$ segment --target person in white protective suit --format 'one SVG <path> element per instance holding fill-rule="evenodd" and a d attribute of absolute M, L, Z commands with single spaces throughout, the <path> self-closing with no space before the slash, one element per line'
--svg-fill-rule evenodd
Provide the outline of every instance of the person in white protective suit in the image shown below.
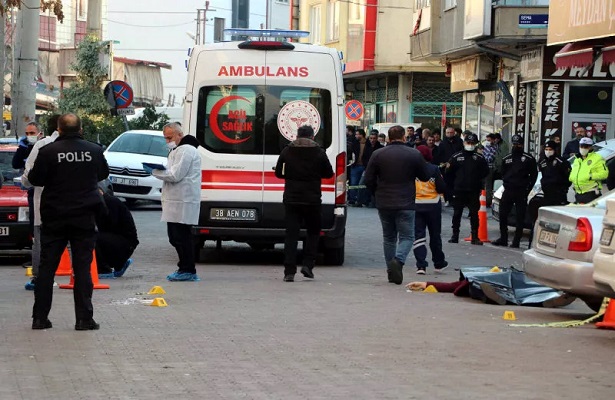
<path fill-rule="evenodd" d="M 170 281 L 198 281 L 199 279 L 196 272 L 192 233 L 190 228 L 198 223 L 200 209 L 201 181 L 201 157 L 197 149 L 199 145 L 198 139 L 191 135 L 184 135 L 181 125 L 177 123 L 169 123 L 163 127 L 163 134 L 170 150 L 166 169 L 156 169 L 144 164 L 144 169 L 155 177 L 163 181 L 162 194 L 162 221 L 167 223 L 167 230 L 170 244 L 174 246 L 179 256 L 178 270 L 166 277 Z"/>

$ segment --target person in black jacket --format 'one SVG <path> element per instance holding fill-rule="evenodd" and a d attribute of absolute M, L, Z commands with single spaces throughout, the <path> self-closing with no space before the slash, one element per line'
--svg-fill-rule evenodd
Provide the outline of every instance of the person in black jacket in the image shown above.
<path fill-rule="evenodd" d="M 409 253 L 412 249 L 414 240 L 416 187 L 415 180 L 428 181 L 431 177 L 421 153 L 405 145 L 403 126 L 396 125 L 390 128 L 388 132 L 390 143 L 386 147 L 376 150 L 372 155 L 365 173 L 365 183 L 368 189 L 375 194 L 377 208 L 383 231 L 383 246 L 389 282 L 401 285 L 403 280 L 403 266 Z"/>
<path fill-rule="evenodd" d="M 489 172 L 489 167 L 484 157 L 476 151 L 476 146 L 479 142 L 477 136 L 471 132 L 466 131 L 463 150 L 453 155 L 447 164 L 446 173 L 453 182 L 453 196 L 452 201 L 454 209 L 452 220 L 452 235 L 448 243 L 458 243 L 459 238 L 461 218 L 463 213 L 463 208 L 468 207 L 471 226 L 471 244 L 476 245 L 482 245 L 482 241 L 478 238 L 478 230 L 479 226 L 478 213 L 480 206 L 480 193 L 483 187 L 482 182 Z"/>
<path fill-rule="evenodd" d="M 301 225 L 304 224 L 307 232 L 306 244 L 304 250 L 301 272 L 306 278 L 314 279 L 313 270 L 316 258 L 321 225 L 321 180 L 330 178 L 335 174 L 324 150 L 314 141 L 314 129 L 307 125 L 298 128 L 297 133 L 297 139 L 283 149 L 276 164 L 275 173 L 278 178 L 285 180 L 283 200 L 285 206 L 286 232 L 284 250 L 285 254 L 284 265 L 284 282 L 293 282 L 297 270 L 296 261 L 297 246 Z"/>
<path fill-rule="evenodd" d="M 94 330 L 100 328 L 93 318 L 92 294 L 93 286 L 90 271 L 96 235 L 95 216 L 104 206 L 97 186 L 98 182 L 108 177 L 109 171 L 101 146 L 87 141 L 83 138 L 80 118 L 73 114 L 64 114 L 58 120 L 59 138 L 41 149 L 27 178 L 33 186 L 45 186 L 41 199 L 41 258 L 35 291 L 32 329 L 47 329 L 53 327 L 48 318 L 51 309 L 54 278 L 62 254 L 69 242 L 72 250 L 72 265 L 75 283 L 73 292 L 74 296 L 76 320 L 75 330 Z"/>
<path fill-rule="evenodd" d="M 107 212 L 98 214 L 96 220 L 96 224 L 98 231 L 96 242 L 96 256 L 99 278 L 115 278 L 123 276 L 127 269 L 132 263 L 131 256 L 139 243 L 136 227 L 132 216 L 129 209 L 121 200 L 109 193 L 105 193 L 101 188 L 99 190 L 104 200 Z"/>
<path fill-rule="evenodd" d="M 463 142 L 457 135 L 453 127 L 447 127 L 445 131 L 445 138 L 443 139 L 438 147 L 438 153 L 436 158 L 434 158 L 433 163 L 440 166 L 441 171 L 445 171 L 446 164 L 453 155 L 463 150 Z M 444 197 L 446 202 L 450 205 L 452 205 L 451 201 L 453 196 L 454 180 L 454 175 L 444 173 L 444 178 L 447 188 Z"/>
<path fill-rule="evenodd" d="M 575 129 L 575 137 L 567 143 L 564 149 L 562 156 L 565 159 L 567 159 L 574 155 L 579 153 L 580 144 L 580 139 L 587 137 L 587 134 L 585 128 L 581 126 L 577 126 Z"/>
<path fill-rule="evenodd" d="M 373 152 L 383 147 L 378 140 L 378 131 L 372 130 L 370 134 L 366 145 L 364 151 L 362 159 L 362 165 L 367 166 L 371 157 Z M 359 192 L 358 201 L 355 205 L 374 208 L 375 204 L 375 199 L 372 193 L 371 195 L 368 190 L 360 189 Z M 365 185 L 365 173 L 363 173 L 361 178 L 359 182 L 359 186 Z"/>
<path fill-rule="evenodd" d="M 533 236 L 533 227 L 538 215 L 538 209 L 543 206 L 564 205 L 568 204 L 567 197 L 567 193 L 570 186 L 569 176 L 571 169 L 570 163 L 565 159 L 557 155 L 557 143 L 552 140 L 545 142 L 544 151 L 538 161 L 538 169 L 542 175 L 541 182 L 541 186 L 543 197 L 535 196 L 530 200 L 528 208 L 531 218 L 532 233 L 530 237 L 529 249 Z"/>
<path fill-rule="evenodd" d="M 504 190 L 500 204 L 499 216 L 500 237 L 491 243 L 496 246 L 508 246 L 508 216 L 514 204 L 516 211 L 516 229 L 513 241 L 510 247 L 519 248 L 522 235 L 525 223 L 525 217 L 527 205 L 527 198 L 535 183 L 537 178 L 537 167 L 536 160 L 529 154 L 523 151 L 524 145 L 523 138 L 519 135 L 513 135 L 511 142 L 512 146 L 511 153 L 505 156 L 502 161 L 502 177 Z"/>

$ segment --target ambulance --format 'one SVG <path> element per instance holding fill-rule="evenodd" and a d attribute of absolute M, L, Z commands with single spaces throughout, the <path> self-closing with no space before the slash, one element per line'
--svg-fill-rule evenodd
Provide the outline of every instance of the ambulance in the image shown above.
<path fill-rule="evenodd" d="M 252 39 L 194 46 L 190 54 L 184 110 L 184 131 L 196 136 L 201 144 L 202 166 L 201 205 L 199 225 L 193 228 L 197 260 L 205 241 L 216 241 L 218 250 L 224 241 L 243 242 L 258 250 L 271 249 L 285 239 L 285 209 L 282 201 L 284 182 L 275 176 L 274 171 L 279 154 L 295 138 L 298 127 L 308 124 L 314 128 L 316 141 L 326 152 L 335 172 L 334 178 L 322 180 L 322 229 L 319 247 L 323 264 L 342 265 L 344 261 L 346 210 L 346 146 L 342 65 L 340 54 L 335 49 L 287 41 L 283 39 L 310 33 L 298 31 L 250 30 L 232 29 L 225 32 Z M 303 229 L 300 240 L 306 237 Z"/>

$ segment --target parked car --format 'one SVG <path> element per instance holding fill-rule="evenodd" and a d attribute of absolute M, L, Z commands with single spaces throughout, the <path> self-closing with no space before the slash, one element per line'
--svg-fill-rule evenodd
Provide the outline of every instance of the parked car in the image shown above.
<path fill-rule="evenodd" d="M 610 293 L 608 297 L 615 298 L 615 240 L 613 240 L 615 229 L 615 198 L 606 201 L 606 212 L 603 219 L 602 230 L 599 241 L 599 247 L 594 255 L 593 262 L 594 265 L 593 278 L 596 285 L 600 290 L 606 293 Z"/>
<path fill-rule="evenodd" d="M 21 189 L 20 185 L 14 183 L 14 178 L 18 177 L 19 171 L 12 168 L 12 159 L 17 149 L 17 144 L 0 144 L 0 170 L 2 178 L 2 184 L 0 188 L 0 250 L 19 250 L 30 249 L 32 244 L 32 239 L 30 231 L 28 202 L 27 197 L 27 191 Z"/>
<path fill-rule="evenodd" d="M 140 130 L 131 130 L 123 133 L 114 140 L 105 151 L 110 173 L 109 178 L 112 184 L 115 195 L 124 198 L 130 205 L 139 200 L 146 200 L 161 201 L 162 181 L 152 176 L 143 169 L 142 163 L 146 162 L 166 165 L 169 152 L 162 131 Z"/>
<path fill-rule="evenodd" d="M 608 199 L 615 199 L 615 190 L 585 205 L 552 206 L 540 208 L 535 227 L 532 248 L 524 252 L 523 257 L 524 268 L 527 275 L 538 282 L 578 297 L 584 301 L 594 310 L 599 309 L 603 297 L 613 294 L 610 290 L 606 291 L 594 283 L 593 275 L 594 271 L 593 258 L 598 247 L 603 218 L 606 211 L 606 203 Z"/>
<path fill-rule="evenodd" d="M 597 143 L 593 146 L 594 150 L 602 156 L 608 166 L 615 162 L 615 140 L 610 140 Z M 492 203 L 492 215 L 495 220 L 499 221 L 499 213 L 500 203 L 504 189 L 500 179 L 493 186 L 499 188 L 494 191 Z M 528 196 L 528 204 L 534 196 L 542 197 L 543 195 L 540 182 L 542 177 L 539 171 L 536 183 Z M 516 212 L 514 206 L 508 218 L 508 226 L 516 226 Z M 570 187 L 567 196 L 568 201 L 572 203 L 575 201 L 575 194 L 571 185 Z M 525 223 L 526 228 L 531 228 L 532 223 L 530 214 L 526 212 Z M 569 158 L 569 161 L 572 166 L 575 156 Z M 603 186 L 603 194 L 608 191 L 605 184 Z"/>

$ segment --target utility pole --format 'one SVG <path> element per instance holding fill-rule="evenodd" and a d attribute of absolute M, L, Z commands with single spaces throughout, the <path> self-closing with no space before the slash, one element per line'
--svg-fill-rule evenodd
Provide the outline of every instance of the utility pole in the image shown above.
<path fill-rule="evenodd" d="M 197 9 L 197 28 L 196 33 L 195 44 L 205 44 L 206 36 L 206 31 L 207 11 L 218 11 L 215 9 L 209 9 L 209 1 L 205 1 L 205 9 Z"/>
<path fill-rule="evenodd" d="M 6 12 L 0 19 L 0 23 L 3 25 L 0 28 L 0 72 L 2 77 L 0 80 L 1 81 L 4 89 L 5 76 L 6 72 L 5 66 L 6 62 L 6 51 L 5 38 L 6 16 Z M 6 134 L 4 126 L 4 106 L 2 106 L 2 123 L 0 127 L 0 137 L 4 137 Z M 4 90 L 3 88 L 2 105 L 4 105 Z M 4 0 L 0 0 L 0 2 L 4 7 L 5 3 Z"/>
<path fill-rule="evenodd" d="M 13 56 L 13 69 L 11 101 L 12 107 L 12 123 L 11 130 L 17 136 L 24 133 L 26 124 L 35 120 L 37 76 L 38 72 L 38 39 L 40 23 L 39 18 L 40 0 L 23 0 L 18 14 Z"/>
<path fill-rule="evenodd" d="M 100 41 L 102 38 L 102 0 L 88 0 L 87 19 L 87 33 L 96 35 L 96 36 Z"/>

